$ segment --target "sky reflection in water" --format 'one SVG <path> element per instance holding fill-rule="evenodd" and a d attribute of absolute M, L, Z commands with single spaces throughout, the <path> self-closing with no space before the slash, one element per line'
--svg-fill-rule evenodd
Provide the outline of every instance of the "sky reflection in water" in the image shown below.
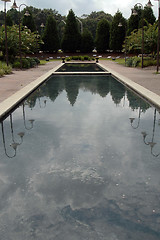
<path fill-rule="evenodd" d="M 111 77 L 101 76 L 55 76 L 34 93 L 8 117 L 1 124 L 4 135 L 0 131 L 0 231 L 2 240 L 17 239 L 15 240 L 28 239 L 80 240 L 78 239 L 139 240 L 143 239 L 156 240 L 160 239 L 160 192 L 159 188 L 160 180 L 160 162 L 159 149 L 160 139 L 159 112 L 126 89 Z M 16 151 L 10 144 L 14 142 L 23 143 L 17 146 Z M 6 151 L 9 156 L 17 155 L 13 158 L 7 157 L 4 150 L 4 142 L 6 147 Z M 17 133 L 24 132 L 23 140 Z M 141 132 L 148 133 L 144 138 Z"/>

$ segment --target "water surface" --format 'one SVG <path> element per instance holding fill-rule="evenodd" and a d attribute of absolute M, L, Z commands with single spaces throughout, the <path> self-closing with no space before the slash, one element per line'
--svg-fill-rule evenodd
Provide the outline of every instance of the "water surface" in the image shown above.
<path fill-rule="evenodd" d="M 0 227 L 1 239 L 30 240 L 34 239 L 41 240 L 47 239 L 62 240 L 78 240 L 82 239 L 97 240 L 140 240 L 144 239 L 151 240 L 160 240 L 160 162 L 159 149 L 160 139 L 159 112 L 138 97 L 134 95 L 116 80 L 109 76 L 54 76 L 27 99 L 10 115 L 1 123 L 0 140 Z M 20 143 L 14 152 L 13 143 Z M 24 133 L 22 139 L 17 133 Z M 141 132 L 149 134 L 144 136 Z"/>

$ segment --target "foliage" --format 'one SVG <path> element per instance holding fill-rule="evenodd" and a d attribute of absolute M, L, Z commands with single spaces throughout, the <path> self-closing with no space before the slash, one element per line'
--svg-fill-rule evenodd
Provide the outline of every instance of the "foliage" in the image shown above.
<path fill-rule="evenodd" d="M 126 66 L 129 67 L 137 67 L 139 64 L 141 60 L 141 58 L 137 57 L 131 57 L 133 58 L 128 58 L 126 61 Z"/>
<path fill-rule="evenodd" d="M 24 15 L 26 14 L 23 15 L 22 24 L 24 26 L 28 26 L 26 27 L 32 31 L 30 32 L 32 32 L 36 31 L 36 27 L 35 22 L 33 18 L 32 13 L 29 8 L 25 8 L 25 12 L 28 11 L 29 12 L 29 16 Z"/>
<path fill-rule="evenodd" d="M 37 39 L 37 34 L 31 32 L 29 29 L 21 27 L 21 51 L 22 55 L 27 55 L 25 54 L 36 52 L 39 46 L 40 40 L 41 39 Z M 15 25 L 11 27 L 7 27 L 8 41 L 8 48 L 9 60 L 12 61 L 15 57 L 15 56 L 19 55 L 19 27 L 16 25 Z M 0 51 L 2 51 L 4 57 L 5 55 L 5 30 L 3 25 L 0 29 Z"/>
<path fill-rule="evenodd" d="M 0 61 L 0 77 L 4 75 L 9 74 L 12 72 L 12 68 L 11 65 L 7 66 L 6 63 Z"/>
<path fill-rule="evenodd" d="M 109 45 L 110 31 L 110 27 L 109 22 L 105 19 L 101 19 L 103 20 L 100 20 L 97 26 L 96 35 L 96 41 L 95 39 L 96 44 L 96 48 L 98 52 L 105 52 L 108 48 L 109 50 Z"/>
<path fill-rule="evenodd" d="M 55 19 L 54 19 L 52 15 L 48 16 L 46 26 L 44 32 L 43 39 L 44 43 L 43 48 L 44 51 L 47 51 L 51 53 L 52 52 L 57 52 L 60 46 L 60 44 L 59 40 L 57 27 Z"/>
<path fill-rule="evenodd" d="M 152 53 L 154 56 L 154 52 L 156 52 L 157 46 L 157 42 L 158 30 L 156 22 L 155 24 L 151 25 L 151 24 L 147 27 L 144 28 L 144 52 L 147 53 Z M 129 52 L 135 53 L 139 53 L 141 52 L 142 40 L 142 29 L 137 30 L 139 31 L 133 31 L 130 36 L 127 37 L 127 41 L 126 47 Z"/>
<path fill-rule="evenodd" d="M 65 27 L 65 32 L 62 41 L 62 47 L 63 51 L 67 52 L 67 51 L 71 52 L 75 52 L 80 49 L 81 37 L 80 33 L 79 33 L 77 21 L 74 13 L 72 9 L 71 9 L 68 14 Z"/>
<path fill-rule="evenodd" d="M 143 67 L 154 66 L 156 66 L 157 62 L 157 60 L 151 59 L 147 59 L 149 60 L 144 60 L 143 65 Z M 141 67 L 141 64 L 140 65 Z"/>
<path fill-rule="evenodd" d="M 136 57 L 128 58 L 126 61 L 126 66 L 129 67 L 137 67 L 137 66 L 141 67 L 142 61 L 141 63 L 141 58 L 139 57 L 134 56 Z M 156 66 L 157 62 L 157 60 L 156 60 L 151 57 L 145 57 L 143 63 L 143 67 L 154 66 Z"/>
<path fill-rule="evenodd" d="M 94 59 L 95 58 L 90 59 L 92 58 L 90 57 L 86 55 L 87 56 L 75 56 L 67 57 L 65 60 L 67 61 L 74 60 L 78 60 L 85 61 L 83 60 L 90 61 Z"/>
<path fill-rule="evenodd" d="M 153 13 L 153 12 L 152 8 L 151 8 L 147 6 L 144 7 L 144 11 L 141 6 L 135 5 L 133 9 L 134 10 L 136 11 L 137 15 L 135 15 L 131 14 L 130 18 L 128 20 L 128 28 L 127 33 L 128 35 L 131 34 L 132 30 L 133 32 L 134 30 L 142 27 L 142 22 L 144 18 L 144 26 L 147 26 L 149 24 L 154 24 L 156 19 Z"/>
<path fill-rule="evenodd" d="M 32 58 L 28 57 L 26 58 L 22 58 L 22 68 L 27 69 L 37 66 L 38 63 L 39 65 L 40 61 L 36 58 Z M 21 66 L 20 61 L 19 57 L 17 60 L 16 58 L 12 65 L 14 69 L 15 68 L 20 68 Z"/>
<path fill-rule="evenodd" d="M 103 19 L 105 19 L 110 23 L 112 22 L 113 18 L 111 14 L 106 13 L 102 11 L 97 12 L 93 11 L 95 12 L 91 12 L 91 14 L 87 15 L 82 15 L 82 19 L 81 20 L 83 23 L 84 28 L 87 28 L 91 33 L 94 39 L 95 39 L 96 34 L 96 30 L 98 22 Z"/>
<path fill-rule="evenodd" d="M 11 9 L 7 11 L 7 18 L 9 16 L 11 18 L 13 25 L 20 23 L 19 22 L 19 11 L 18 11 L 15 9 L 11 8 Z"/>
<path fill-rule="evenodd" d="M 110 44 L 110 47 L 113 51 L 122 50 L 122 45 L 124 41 L 125 37 L 126 20 L 125 19 L 122 15 L 123 14 L 119 11 L 116 11 L 118 12 L 114 15 L 113 20 L 111 26 Z M 121 23 L 123 27 L 119 27 L 119 23 Z"/>
<path fill-rule="evenodd" d="M 10 17 L 11 16 L 7 14 L 6 17 L 6 25 L 8 26 L 12 26 L 13 24 L 12 18 Z"/>
<path fill-rule="evenodd" d="M 150 7 L 145 6 L 144 9 L 144 16 L 145 22 L 146 22 L 153 25 L 155 23 L 156 19 L 153 13 L 153 9 Z"/>
<path fill-rule="evenodd" d="M 130 35 L 131 32 L 139 28 L 139 23 L 142 15 L 142 11 L 141 7 L 137 6 L 133 6 L 135 7 L 132 9 L 130 18 L 128 20 L 128 24 L 127 35 Z M 136 11 L 137 15 L 133 15 L 132 12 L 135 11 Z"/>
<path fill-rule="evenodd" d="M 94 46 L 93 36 L 92 35 L 90 31 L 86 29 L 85 29 L 83 33 L 82 32 L 81 41 L 81 52 L 85 53 L 90 52 L 93 50 Z"/>

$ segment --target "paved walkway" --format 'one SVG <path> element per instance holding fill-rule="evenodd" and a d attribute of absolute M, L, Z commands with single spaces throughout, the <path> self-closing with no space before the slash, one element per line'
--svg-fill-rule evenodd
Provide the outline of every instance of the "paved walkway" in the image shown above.
<path fill-rule="evenodd" d="M 38 66 L 37 68 L 33 68 L 28 70 L 17 71 L 13 71 L 13 73 L 0 78 L 0 102 L 2 102 L 13 94 L 41 76 L 48 71 L 57 66 L 62 62 L 60 61 L 51 61 L 53 62 L 48 62 L 44 65 Z M 160 96 L 160 74 L 156 74 L 156 67 L 152 68 L 143 69 L 131 68 L 120 65 L 115 62 L 106 60 L 101 60 L 100 63 L 101 63 L 105 66 L 122 75 L 139 84 Z"/>
<path fill-rule="evenodd" d="M 160 74 L 156 74 L 156 67 L 144 68 L 145 69 L 137 68 L 126 67 L 124 66 L 112 61 L 101 61 L 102 64 L 116 72 L 126 77 L 142 86 L 146 88 L 154 93 L 158 94 L 160 97 Z"/>
<path fill-rule="evenodd" d="M 0 102 L 4 101 L 6 99 L 12 95 L 19 90 L 20 90 L 24 87 L 44 74 L 61 63 L 60 61 L 51 61 L 53 62 L 48 62 L 44 65 L 41 65 L 37 67 L 26 70 L 21 70 L 13 71 L 13 73 L 9 75 L 6 75 L 0 78 Z"/>

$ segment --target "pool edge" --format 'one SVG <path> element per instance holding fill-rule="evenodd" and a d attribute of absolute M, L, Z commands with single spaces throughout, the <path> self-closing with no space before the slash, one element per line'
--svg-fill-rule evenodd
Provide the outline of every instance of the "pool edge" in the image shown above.
<path fill-rule="evenodd" d="M 60 63 L 60 64 L 41 76 L 39 77 L 31 83 L 25 86 L 25 87 L 18 91 L 2 102 L 0 104 L 0 119 L 1 119 L 15 107 L 27 96 L 32 92 L 44 82 L 45 82 L 47 78 L 54 74 L 56 75 L 61 74 L 65 74 L 65 73 L 58 72 L 60 73 L 54 71 L 61 67 L 64 63 Z M 140 85 L 134 82 L 128 78 L 105 66 L 101 63 L 97 64 L 102 68 L 108 72 L 98 73 L 97 72 L 97 76 L 99 74 L 111 75 L 114 77 L 129 88 L 140 95 L 151 103 L 158 108 L 160 108 L 160 96 L 147 89 Z M 74 72 L 76 73 L 72 73 L 73 74 L 87 74 L 86 72 L 82 72 L 78 73 Z M 71 73 L 66 73 L 66 75 L 71 74 Z M 88 73 L 88 74 L 92 74 L 91 73 Z M 96 73 L 92 73 L 93 74 L 95 74 Z"/>
<path fill-rule="evenodd" d="M 46 79 L 50 77 L 59 67 L 63 65 L 63 63 L 60 63 L 60 64 L 52 69 L 46 73 L 39 77 L 35 80 L 27 85 L 23 88 L 12 95 L 5 100 L 0 103 L 0 120 L 15 107 L 21 102 L 32 92 L 44 82 L 46 81 Z"/>
<path fill-rule="evenodd" d="M 113 77 L 114 77 L 130 89 L 132 90 L 141 96 L 146 100 L 147 100 L 156 107 L 159 108 L 160 108 L 160 96 L 137 83 L 136 83 L 130 79 L 124 76 L 109 68 L 105 66 L 101 63 L 98 63 L 98 65 L 105 69 L 109 72 L 110 72 Z"/>

